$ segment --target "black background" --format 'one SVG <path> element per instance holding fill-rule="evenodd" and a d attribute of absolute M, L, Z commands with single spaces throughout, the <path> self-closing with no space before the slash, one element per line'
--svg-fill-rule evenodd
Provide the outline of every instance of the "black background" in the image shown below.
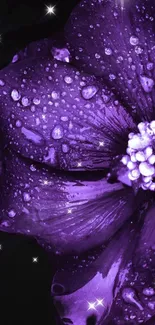
<path fill-rule="evenodd" d="M 32 324 L 38 324 L 38 322 L 43 325 L 50 324 L 61 324 L 54 308 L 50 294 L 51 280 L 55 265 L 54 259 L 42 248 L 38 245 L 35 239 L 26 237 L 21 235 L 14 235 L 0 232 L 0 245 L 2 245 L 0 252 L 0 324 L 4 325 L 21 324 L 19 325 Z M 52 33 L 62 30 L 73 8 L 79 1 L 77 0 L 63 0 L 47 2 L 40 0 L 0 0 L 0 32 L 2 39 L 0 46 L 0 69 L 7 65 L 15 54 L 29 43 L 33 41 L 48 37 L 52 37 Z M 45 15 L 46 5 L 56 5 L 56 15 Z M 32 258 L 38 255 L 38 263 L 32 263 Z"/>

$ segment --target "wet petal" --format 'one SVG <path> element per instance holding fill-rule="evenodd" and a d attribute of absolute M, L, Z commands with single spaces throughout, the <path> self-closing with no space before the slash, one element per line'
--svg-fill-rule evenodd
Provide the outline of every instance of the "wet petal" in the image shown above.
<path fill-rule="evenodd" d="M 96 169 L 105 167 L 109 167 L 109 164 L 114 156 L 125 153 L 128 139 L 128 133 L 136 129 L 132 119 L 125 110 L 105 87 L 99 83 L 95 77 L 81 73 L 70 65 L 66 63 L 54 60 L 47 56 L 47 57 L 25 60 L 15 64 L 11 64 L 0 72 L 0 125 L 5 135 L 5 143 L 24 156 L 48 164 L 57 169 L 75 170 Z"/>
<path fill-rule="evenodd" d="M 142 214 L 140 218 L 136 218 L 137 219 L 141 220 L 141 227 L 137 228 L 136 235 L 137 241 L 136 248 L 132 257 L 130 270 L 123 285 L 122 290 L 118 291 L 118 293 L 115 299 L 109 316 L 104 325 L 110 325 L 111 320 L 115 317 L 115 325 L 122 324 L 125 322 L 130 322 L 134 321 L 134 324 L 142 323 L 151 324 L 155 314 L 155 248 L 154 244 L 155 240 L 154 231 L 154 206 L 150 207 L 144 204 L 143 209 L 140 210 Z M 136 220 L 134 215 L 133 220 Z M 151 200 L 149 205 L 151 206 Z"/>
<path fill-rule="evenodd" d="M 92 73 L 103 78 L 114 92 L 121 97 L 121 99 L 130 112 L 139 120 L 144 119 L 150 120 L 155 117 L 154 109 L 155 101 L 155 89 L 154 85 L 155 67 L 155 41 L 154 18 L 155 6 L 154 1 L 150 0 L 119 1 L 109 0 L 111 1 L 82 0 L 76 7 L 71 14 L 65 29 L 65 34 L 70 46 L 71 51 L 74 56 L 74 65 L 81 67 L 87 72 Z"/>
<path fill-rule="evenodd" d="M 52 293 L 56 307 L 57 308 L 62 319 L 65 318 L 69 318 L 75 325 L 78 324 L 82 325 L 86 323 L 86 319 L 93 314 L 96 316 L 98 322 L 103 320 L 107 317 L 117 290 L 122 286 L 129 268 L 128 262 L 132 255 L 136 240 L 135 234 L 130 223 L 125 228 L 118 233 L 110 242 L 104 250 L 100 253 L 98 257 L 94 256 L 95 261 L 89 262 L 84 264 L 81 256 L 79 256 L 79 263 L 77 269 L 73 264 L 68 266 L 67 270 L 58 271 L 55 276 L 52 288 Z M 56 293 L 55 291 L 58 290 L 59 285 L 63 290 Z M 128 245 L 130 245 L 130 249 L 128 249 Z M 63 293 L 70 293 L 66 295 Z M 71 278 L 71 284 L 69 281 Z"/>
<path fill-rule="evenodd" d="M 153 258 L 149 256 L 155 254 L 155 206 L 153 205 L 149 210 L 145 217 L 144 222 L 142 229 L 140 233 L 140 237 L 136 252 L 136 254 L 134 260 L 135 265 L 139 265 L 144 267 L 145 269 L 145 265 L 148 261 L 150 265 L 150 262 L 152 262 L 154 264 L 153 268 L 154 267 L 155 269 L 155 258 L 152 259 Z M 151 261 L 150 260 L 150 258 L 151 258 Z"/>
<path fill-rule="evenodd" d="M 54 58 L 59 61 L 68 62 L 70 62 L 70 53 L 68 49 L 67 50 L 66 45 L 63 33 L 57 32 L 58 33 L 53 33 L 53 34 L 52 38 L 47 38 L 39 40 L 33 42 L 28 44 L 28 45 L 13 56 L 12 60 L 12 64 L 17 64 L 17 63 L 26 59 L 42 57 L 49 56 L 49 58 L 53 59 Z"/>
<path fill-rule="evenodd" d="M 132 189 L 125 187 L 119 183 L 113 184 L 108 184 L 106 180 L 100 177 L 93 181 L 85 173 L 75 176 L 69 173 L 66 176 L 65 173 L 54 173 L 51 169 L 44 168 L 40 165 L 34 164 L 33 161 L 22 160 L 11 152 L 11 153 L 6 152 L 5 163 L 5 169 L 3 176 L 1 190 L 1 224 L 0 228 L 5 231 L 18 232 L 35 236 L 49 243 L 54 251 L 65 252 L 69 251 L 76 252 L 86 251 L 89 248 L 96 246 L 105 242 L 115 233 L 130 216 L 136 207 L 134 200 L 134 195 Z"/>

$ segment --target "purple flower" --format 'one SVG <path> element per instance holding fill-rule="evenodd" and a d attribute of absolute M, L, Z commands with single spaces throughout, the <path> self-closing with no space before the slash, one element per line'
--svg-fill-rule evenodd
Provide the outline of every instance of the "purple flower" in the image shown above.
<path fill-rule="evenodd" d="M 148 321 L 155 313 L 155 284 L 154 280 L 155 266 L 154 192 L 155 188 L 155 122 L 154 103 L 155 99 L 154 80 L 155 49 L 154 26 L 154 6 L 152 1 L 84 0 L 73 11 L 65 28 L 66 45 L 64 40 L 43 40 L 29 45 L 26 50 L 15 56 L 11 64 L 0 72 L 0 121 L 3 143 L 3 171 L 1 177 L 1 218 L 0 229 L 9 232 L 19 232 L 36 237 L 39 242 L 56 253 L 59 261 L 59 267 L 54 277 L 51 290 L 55 304 L 65 324 L 84 325 L 88 317 L 94 314 L 98 324 L 137 324 Z"/>

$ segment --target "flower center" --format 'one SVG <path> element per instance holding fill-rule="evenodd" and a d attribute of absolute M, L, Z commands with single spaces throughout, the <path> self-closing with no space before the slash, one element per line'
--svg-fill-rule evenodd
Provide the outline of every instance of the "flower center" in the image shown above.
<path fill-rule="evenodd" d="M 128 147 L 126 151 L 127 155 L 123 156 L 121 162 L 127 167 L 128 171 L 128 178 L 133 182 L 137 182 L 139 186 L 144 190 L 148 190 L 155 191 L 155 182 L 153 181 L 155 177 L 155 156 L 153 146 L 155 146 L 155 121 L 151 121 L 150 123 L 146 122 L 142 122 L 138 124 L 139 133 L 135 134 L 136 133 L 129 133 Z"/>

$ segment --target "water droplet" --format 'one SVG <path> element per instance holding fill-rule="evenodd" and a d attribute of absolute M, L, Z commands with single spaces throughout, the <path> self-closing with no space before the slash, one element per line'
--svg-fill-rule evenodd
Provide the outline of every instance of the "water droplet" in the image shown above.
<path fill-rule="evenodd" d="M 11 93 L 11 96 L 14 101 L 18 101 L 21 97 L 21 96 L 17 90 L 15 89 L 13 89 Z"/>
<path fill-rule="evenodd" d="M 148 62 L 147 65 L 147 70 L 151 71 L 152 69 L 153 71 L 154 64 L 152 62 Z"/>
<path fill-rule="evenodd" d="M 39 105 L 40 103 L 40 99 L 36 98 L 35 99 L 34 97 L 33 102 L 35 105 Z"/>
<path fill-rule="evenodd" d="M 5 83 L 1 78 L 0 80 L 0 86 L 4 86 L 5 84 Z"/>
<path fill-rule="evenodd" d="M 105 48 L 105 54 L 110 56 L 111 54 L 112 56 L 112 50 L 109 48 Z"/>
<path fill-rule="evenodd" d="M 155 301 L 152 301 L 148 303 L 148 307 L 152 310 L 154 310 L 155 308 Z"/>
<path fill-rule="evenodd" d="M 142 54 L 143 50 L 141 47 L 137 46 L 135 48 L 135 53 L 138 54 Z"/>
<path fill-rule="evenodd" d="M 142 86 L 144 90 L 144 91 L 148 93 L 152 91 L 154 84 L 154 83 L 153 79 L 149 78 L 145 76 L 140 76 L 140 81 Z"/>
<path fill-rule="evenodd" d="M 8 213 L 8 216 L 11 218 L 15 217 L 16 213 L 14 210 L 10 210 Z"/>
<path fill-rule="evenodd" d="M 30 166 L 30 170 L 32 171 L 36 171 L 36 169 L 34 165 L 32 163 Z"/>
<path fill-rule="evenodd" d="M 139 41 L 138 37 L 134 36 L 131 36 L 130 39 L 130 44 L 134 46 L 138 45 Z"/>
<path fill-rule="evenodd" d="M 62 150 L 65 154 L 66 153 L 69 151 L 69 148 L 67 144 L 62 144 Z"/>
<path fill-rule="evenodd" d="M 66 76 L 65 75 L 64 80 L 67 84 L 71 84 L 73 81 L 73 80 L 70 76 Z"/>
<path fill-rule="evenodd" d="M 83 87 L 83 88 L 81 92 L 82 95 L 84 99 L 90 99 L 97 93 L 98 89 L 96 86 L 87 86 Z"/>
<path fill-rule="evenodd" d="M 109 74 L 109 79 L 111 80 L 115 80 L 116 78 L 117 77 L 113 74 Z"/>
<path fill-rule="evenodd" d="M 61 120 L 65 122 L 68 121 L 68 117 L 67 116 L 63 116 L 62 115 Z"/>
<path fill-rule="evenodd" d="M 63 136 L 63 129 L 61 125 L 56 125 L 58 126 L 55 126 L 52 132 L 52 135 L 53 139 L 61 139 Z"/>
<path fill-rule="evenodd" d="M 125 302 L 130 303 L 137 306 L 142 312 L 143 308 L 141 304 L 139 303 L 135 293 L 135 290 L 131 288 L 127 287 L 129 288 L 124 288 L 122 291 L 122 297 Z"/>
<path fill-rule="evenodd" d="M 26 107 L 30 104 L 30 102 L 28 98 L 24 96 L 21 101 L 23 106 Z"/>
<path fill-rule="evenodd" d="M 19 58 L 18 54 L 17 54 L 13 56 L 12 63 L 14 63 L 18 61 L 19 59 Z"/>
<path fill-rule="evenodd" d="M 24 127 L 22 127 L 21 132 L 25 135 L 26 139 L 30 140 L 35 144 L 39 145 L 43 145 L 44 143 L 44 138 L 37 132 L 33 130 L 28 129 Z"/>
<path fill-rule="evenodd" d="M 102 57 L 97 53 L 95 53 L 95 58 L 99 59 L 100 58 Z"/>
<path fill-rule="evenodd" d="M 17 120 L 16 123 L 16 127 L 21 127 L 22 124 L 20 120 Z"/>
<path fill-rule="evenodd" d="M 56 48 L 52 48 L 51 52 L 54 58 L 57 60 L 64 62 L 69 62 L 70 60 L 70 53 L 67 48 L 61 48 L 63 49 Z"/>
<path fill-rule="evenodd" d="M 50 148 L 48 152 L 48 155 L 46 156 L 44 156 L 44 161 L 47 162 L 48 162 L 49 160 L 50 164 L 55 165 L 56 163 L 56 152 L 55 148 Z"/>
<path fill-rule="evenodd" d="M 29 193 L 24 192 L 23 194 L 23 198 L 25 202 L 29 202 L 31 199 L 31 198 L 29 194 Z"/>
<path fill-rule="evenodd" d="M 143 290 L 143 294 L 146 296 L 151 296 L 155 295 L 155 290 L 153 288 L 149 287 L 150 288 L 144 288 Z"/>
<path fill-rule="evenodd" d="M 51 94 L 52 98 L 55 99 L 59 99 L 60 96 L 59 95 L 56 91 L 53 91 Z"/>

